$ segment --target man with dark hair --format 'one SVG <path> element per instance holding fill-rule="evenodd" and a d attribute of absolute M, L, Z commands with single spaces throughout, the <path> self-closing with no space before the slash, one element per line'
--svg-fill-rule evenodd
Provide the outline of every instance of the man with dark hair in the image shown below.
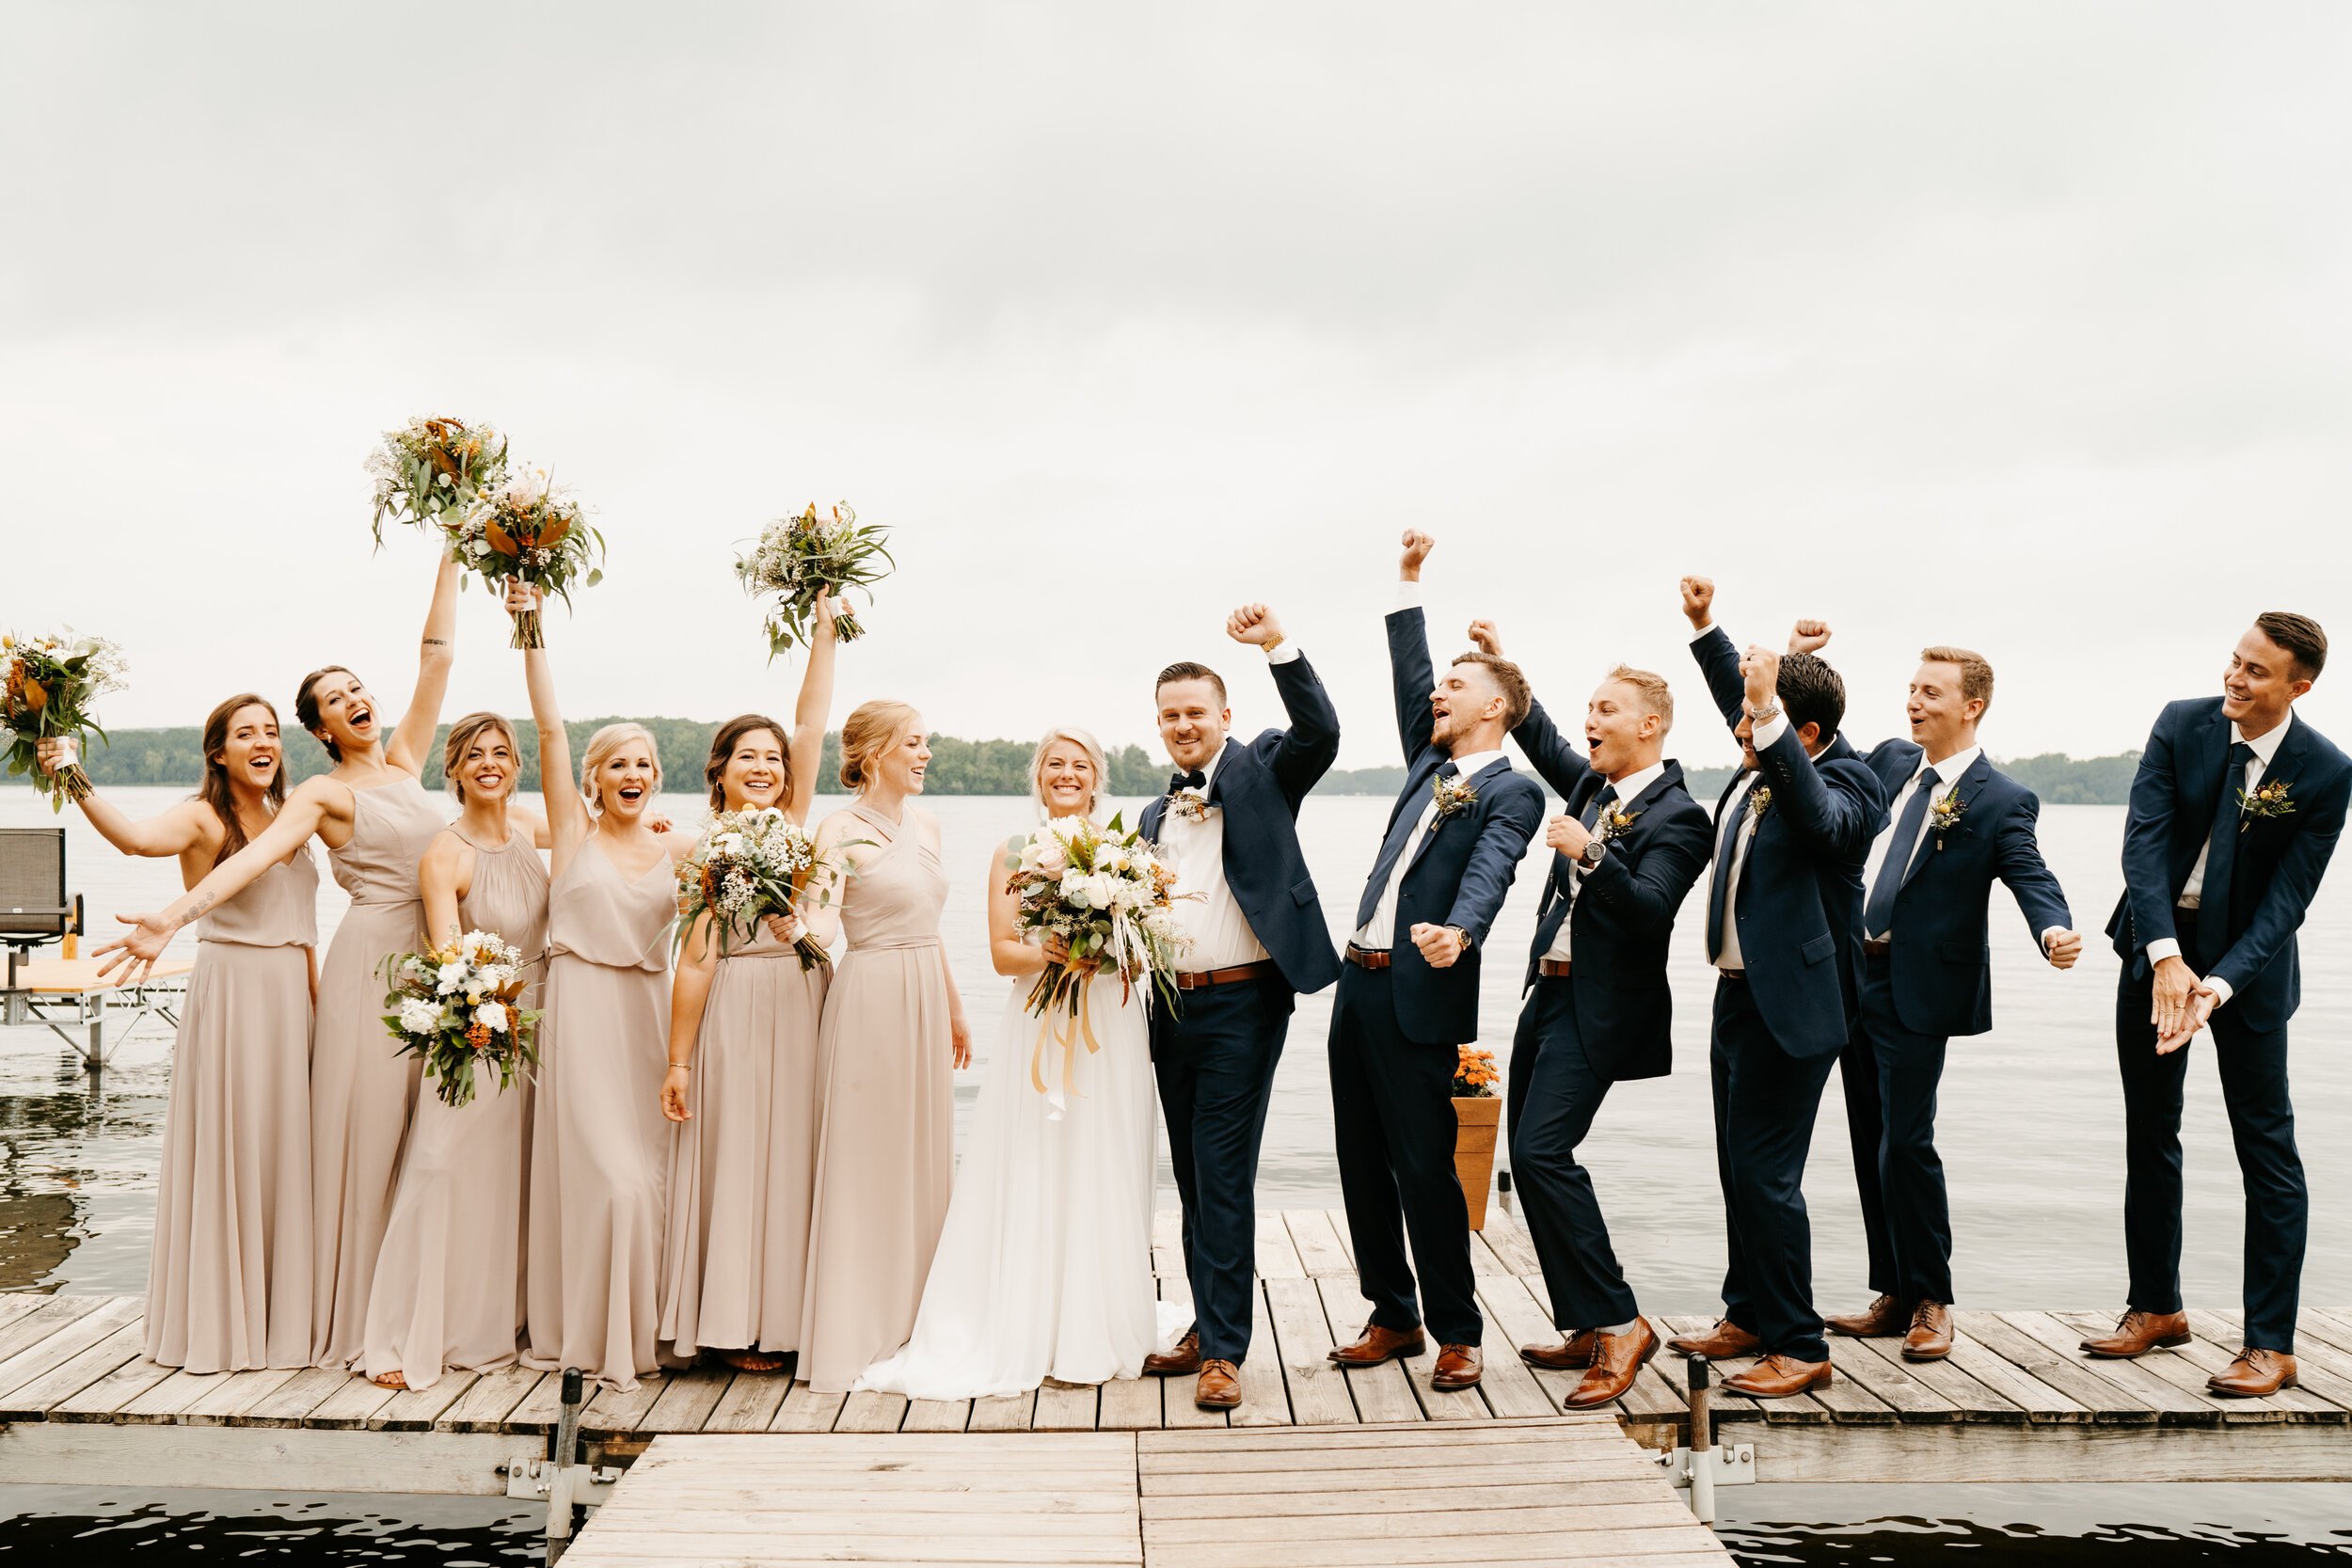
<path fill-rule="evenodd" d="M 1723 1318 L 1712 1330 L 1669 1341 L 1677 1353 L 1719 1358 L 1763 1354 L 1757 1365 L 1724 1380 L 1726 1389 L 1759 1398 L 1789 1397 L 1831 1382 L 1823 1323 L 1812 1306 L 1810 1236 L 1801 1181 L 1826 1075 L 1849 1041 L 1861 987 L 1861 870 L 1886 813 L 1883 785 L 1838 731 L 1846 698 L 1836 672 L 1810 654 L 1779 655 L 1755 644 L 1742 655 L 1711 620 L 1714 585 L 1708 578 L 1682 578 L 1682 607 L 1695 633 L 1692 648 L 1716 703 L 1740 742 L 1745 767 L 1719 800 L 1708 918 L 1708 958 L 1719 970 L 1710 1055 L 1719 1169 L 1726 1208 L 1727 1263 Z"/>
<path fill-rule="evenodd" d="M 1480 1382 L 1483 1320 L 1476 1303 L 1466 1204 L 1454 1162 L 1458 1124 L 1451 1098 L 1460 1045 L 1476 1038 L 1480 953 L 1543 813 L 1542 787 L 1512 768 L 1502 746 L 1511 725 L 1527 714 L 1527 685 L 1515 665 L 1491 655 L 1466 656 L 1438 675 L 1430 657 L 1419 592 L 1420 570 L 1434 542 L 1419 531 L 1405 533 L 1397 609 L 1387 617 L 1394 698 L 1407 775 L 1359 904 L 1327 1043 L 1338 1162 L 1361 1291 L 1373 1308 L 1359 1338 L 1329 1354 L 1340 1366 L 1367 1367 L 1424 1353 L 1426 1326 L 1440 1341 L 1431 1386 L 1440 1391 L 1466 1389 Z"/>
<path fill-rule="evenodd" d="M 2122 852 L 2126 890 L 2106 929 L 2122 962 L 2115 1027 L 2126 1117 L 2125 1236 L 2130 1273 L 2128 1306 L 2114 1333 L 2083 1342 L 2095 1356 L 2127 1357 L 2190 1339 L 2179 1285 L 2183 1195 L 2181 1125 L 2189 1039 L 2208 1024 L 2245 1189 L 2244 1344 L 2233 1363 L 2206 1385 L 2214 1394 L 2261 1398 L 2296 1382 L 2294 1344 L 2310 1202 L 2296 1140 L 2287 1070 L 2288 1023 L 2300 1002 L 2297 935 L 2337 843 L 2352 796 L 2352 760 L 2292 712 L 2326 661 L 2326 635 L 2308 617 L 2271 611 L 2242 636 L 2224 673 L 2221 696 L 2173 702 L 2159 713 L 2133 782 Z"/>
<path fill-rule="evenodd" d="M 1991 1029 L 1988 902 L 1994 881 L 2005 882 L 2020 906 L 2037 950 L 2057 969 L 2072 967 L 2082 946 L 2062 891 L 2038 848 L 2038 797 L 1994 766 L 1977 740 L 1978 726 L 1991 700 L 1994 674 L 1988 661 L 1968 649 L 1938 644 L 1923 649 L 1907 694 L 1910 739 L 1883 741 L 1865 758 L 1888 796 L 1888 823 L 1875 837 L 1864 873 L 1864 966 L 1858 1023 L 1839 1062 L 1875 1301 L 1863 1312 L 1826 1320 L 1831 1331 L 1855 1337 L 1902 1337 L 1901 1355 L 1911 1361 L 1945 1360 L 1952 1348 L 1949 1211 L 1943 1172 L 1933 1139 L 1938 1088 L 1949 1037 L 1980 1035 Z M 1815 653 L 1831 640 L 1825 622 L 1798 621 L 1789 640 L 1790 653 Z"/>
<path fill-rule="evenodd" d="M 1203 1409 L 1228 1410 L 1241 1403 L 1239 1370 L 1253 1335 L 1255 1228 L 1254 1184 L 1271 1087 L 1297 993 L 1317 991 L 1337 978 L 1339 965 L 1295 827 L 1301 801 L 1337 758 L 1339 719 L 1320 680 L 1265 605 L 1254 603 L 1229 616 L 1228 636 L 1262 649 L 1291 723 L 1245 744 L 1229 737 L 1232 717 L 1221 677 L 1202 664 L 1180 661 L 1162 672 L 1154 690 L 1159 731 L 1176 768 L 1168 795 L 1146 805 L 1139 823 L 1177 872 L 1175 916 L 1188 941 L 1175 982 L 1177 1005 L 1152 1008 L 1152 1056 L 1183 1212 L 1183 1240 L 1197 1322 L 1173 1350 L 1146 1359 L 1149 1374 L 1196 1376 L 1195 1402 Z"/>

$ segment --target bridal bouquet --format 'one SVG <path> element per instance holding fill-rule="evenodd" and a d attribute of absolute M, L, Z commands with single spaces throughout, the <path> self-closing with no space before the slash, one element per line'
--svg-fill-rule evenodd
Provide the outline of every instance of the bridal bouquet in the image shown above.
<path fill-rule="evenodd" d="M 709 915 L 723 958 L 734 940 L 754 938 L 758 922 L 769 915 L 793 915 L 801 909 L 812 875 L 822 863 L 814 840 L 777 808 L 769 807 L 717 813 L 694 850 L 680 863 L 678 872 L 678 942 L 682 944 L 696 917 Z M 824 946 L 806 933 L 794 944 L 804 972 L 830 959 Z"/>
<path fill-rule="evenodd" d="M 538 1064 L 533 1036 L 541 1013 L 517 1005 L 525 988 L 524 962 L 518 950 L 495 933 L 476 929 L 425 953 L 395 954 L 386 960 L 382 973 L 389 986 L 384 1022 L 403 1053 L 422 1057 L 424 1077 L 436 1081 L 438 1097 L 452 1107 L 463 1107 L 474 1098 L 480 1075 L 495 1070 L 501 1092 L 512 1085 L 518 1074 L 527 1078 Z"/>
<path fill-rule="evenodd" d="M 98 637 L 74 638 L 70 628 L 57 634 L 24 638 L 0 635 L 0 737 L 6 737 L 8 773 L 30 776 L 35 788 L 50 797 L 53 812 L 61 812 L 67 800 L 79 800 L 92 792 L 89 779 L 76 761 L 49 775 L 38 766 L 38 742 L 43 738 L 96 734 L 103 742 L 105 738 L 91 711 L 95 696 L 122 688 L 125 661 L 119 646 Z"/>
<path fill-rule="evenodd" d="M 418 525 L 442 525 L 472 504 L 480 491 L 502 478 L 506 462 L 506 440 L 488 426 L 473 426 L 446 416 L 411 418 L 402 428 L 385 433 L 365 465 L 373 481 L 373 535 L 380 547 L 385 521 Z"/>
<path fill-rule="evenodd" d="M 1059 817 L 1009 848 L 1009 889 L 1018 899 L 1017 924 L 1021 931 L 1060 936 L 1068 944 L 1068 959 L 1047 967 L 1031 989 L 1026 1006 L 1033 1015 L 1048 1019 L 1057 1008 L 1081 1017 L 1083 989 L 1098 972 L 1116 971 L 1125 990 L 1147 977 L 1172 1000 L 1170 982 L 1184 941 L 1175 925 L 1172 901 L 1177 876 L 1138 832 L 1126 832 L 1116 815 L 1106 828 L 1086 817 Z"/>
<path fill-rule="evenodd" d="M 896 565 L 883 543 L 888 531 L 880 525 L 860 525 L 847 501 L 834 505 L 830 518 L 820 520 L 812 502 L 803 514 L 771 522 L 751 552 L 738 558 L 735 571 L 750 595 L 775 594 L 778 601 L 764 622 L 772 658 L 796 643 L 804 646 L 810 641 L 815 606 L 819 595 L 855 586 L 868 590 Z M 864 635 L 864 629 L 844 603 L 835 606 L 834 624 L 837 639 L 844 643 Z"/>
<path fill-rule="evenodd" d="M 448 536 L 450 558 L 495 584 L 519 579 L 568 602 L 573 584 L 591 588 L 601 580 L 602 535 L 586 524 L 583 508 L 565 492 L 554 487 L 545 467 L 519 468 L 481 491 L 460 514 L 443 514 L 439 523 Z M 544 647 L 539 609 L 514 611 L 516 649 Z"/>

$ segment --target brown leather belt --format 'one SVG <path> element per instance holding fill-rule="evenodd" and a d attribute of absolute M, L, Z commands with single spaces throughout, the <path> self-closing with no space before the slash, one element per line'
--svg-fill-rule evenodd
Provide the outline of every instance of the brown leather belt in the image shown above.
<path fill-rule="evenodd" d="M 1862 950 L 1867 958 L 1880 958 L 1887 956 L 1891 951 L 1891 939 L 1874 939 L 1866 937 L 1862 944 Z"/>
<path fill-rule="evenodd" d="M 1572 970 L 1572 960 L 1559 960 L 1546 958 L 1538 961 L 1538 974 L 1540 978 L 1565 978 L 1570 976 Z"/>
<path fill-rule="evenodd" d="M 1744 982 L 1745 976 L 1743 968 L 1739 970 L 1719 968 L 1719 974 L 1722 979 L 1736 982 Z"/>
<path fill-rule="evenodd" d="M 1271 960 L 1260 960 L 1241 965 L 1204 972 L 1178 973 L 1174 977 L 1175 988 L 1181 991 L 1202 989 L 1257 979 L 1273 972 L 1277 968 Z"/>
<path fill-rule="evenodd" d="M 1344 956 L 1347 961 L 1366 970 L 1375 972 L 1391 968 L 1391 955 L 1388 950 L 1375 950 L 1362 948 L 1351 942 L 1345 947 Z"/>

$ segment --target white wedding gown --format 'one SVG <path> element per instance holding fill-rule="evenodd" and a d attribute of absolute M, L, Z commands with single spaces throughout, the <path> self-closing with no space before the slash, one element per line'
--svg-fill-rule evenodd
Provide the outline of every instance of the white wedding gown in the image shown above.
<path fill-rule="evenodd" d="M 1049 1379 L 1078 1385 L 1137 1377 L 1145 1355 L 1170 1346 L 1185 1325 L 1184 1315 L 1158 1303 L 1150 1255 L 1155 1180 L 1154 1090 L 1142 988 L 1123 1002 L 1117 976 L 1096 978 L 1087 1006 L 1100 1049 L 1089 1053 L 1080 1034 L 1064 1093 L 1058 1033 L 1037 1051 L 1041 1022 L 1024 1008 L 1033 976 L 1015 978 L 995 1050 L 976 1106 L 944 1227 L 910 1340 L 898 1354 L 866 1369 L 855 1386 L 945 1402 L 1021 1393 Z M 1049 1088 L 1041 1094 L 1032 1082 L 1033 1062 Z"/>

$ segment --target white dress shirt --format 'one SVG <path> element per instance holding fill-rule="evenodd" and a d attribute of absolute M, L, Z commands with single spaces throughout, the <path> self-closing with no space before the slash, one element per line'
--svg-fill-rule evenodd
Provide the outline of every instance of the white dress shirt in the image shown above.
<path fill-rule="evenodd" d="M 1389 950 L 1397 937 L 1398 899 L 1402 879 L 1416 859 L 1437 816 L 1435 787 L 1430 788 L 1415 830 L 1394 866 L 1370 921 L 1354 933 L 1351 940 L 1358 947 L 1374 950 Z M 1504 752 L 1494 750 L 1455 757 L 1457 783 L 1465 784 L 1483 769 L 1505 757 Z"/>
<path fill-rule="evenodd" d="M 1160 848 L 1177 874 L 1172 909 L 1177 928 L 1190 941 L 1179 961 L 1184 972 L 1209 972 L 1264 960 L 1270 956 L 1249 925 L 1226 879 L 1223 856 L 1223 809 L 1213 805 L 1196 818 L 1177 810 L 1172 801 L 1161 825 Z M 1222 751 L 1204 767 L 1203 797 L 1213 784 L 1224 756 Z"/>
<path fill-rule="evenodd" d="M 1734 832 L 1731 868 L 1726 885 L 1717 966 L 1725 971 L 1742 971 L 1745 966 L 1740 945 L 1737 913 L 1738 898 L 1748 852 L 1758 821 L 1751 810 L 1753 791 L 1764 781 L 1762 773 L 1751 773 L 1732 800 L 1731 809 L 1740 814 L 1740 822 Z"/>
<path fill-rule="evenodd" d="M 1568 879 L 1568 911 L 1551 945 L 1544 957 L 1552 960 L 1572 961 L 1570 942 L 1574 904 L 1586 876 L 1581 862 L 1572 862 Z M 1612 784 L 1617 795 L 1612 810 L 1626 808 L 1663 774 L 1663 761 L 1636 770 Z M 1597 837 L 1600 825 L 1597 822 L 1594 832 Z"/>
<path fill-rule="evenodd" d="M 2248 739 L 2233 721 L 2229 732 L 2232 744 L 2246 743 L 2254 753 L 2244 766 L 2243 790 L 2249 798 L 2256 792 L 2265 772 L 2295 720 L 2291 708 L 2285 720 L 2259 737 Z M 2200 907 L 2210 847 L 2208 836 L 2175 903 L 2180 908 L 2194 910 Z M 2166 958 L 2178 958 L 2182 951 L 2177 938 L 2157 938 L 2145 944 L 2151 967 Z M 2233 991 L 2226 980 L 2206 975 L 2203 982 L 2217 991 L 2217 1007 L 2230 1001 Z"/>
<path fill-rule="evenodd" d="M 1931 831 L 1934 805 L 1950 796 L 1960 780 L 1981 754 L 1981 747 L 1971 745 L 1940 761 L 1931 762 L 1923 753 L 1918 765 L 1888 804 L 1888 825 L 1877 834 L 1867 860 L 1862 883 L 1866 906 L 1893 848 L 1894 832 L 1918 786 L 1921 775 L 1931 766 L 1939 776 L 1930 801 L 1931 809 L 1921 820 L 1918 834 L 1901 849 L 1900 864 L 1908 866 L 1917 851 L 1919 839 Z M 1874 930 L 1865 933 L 1873 939 L 1885 939 L 1890 932 Z"/>

